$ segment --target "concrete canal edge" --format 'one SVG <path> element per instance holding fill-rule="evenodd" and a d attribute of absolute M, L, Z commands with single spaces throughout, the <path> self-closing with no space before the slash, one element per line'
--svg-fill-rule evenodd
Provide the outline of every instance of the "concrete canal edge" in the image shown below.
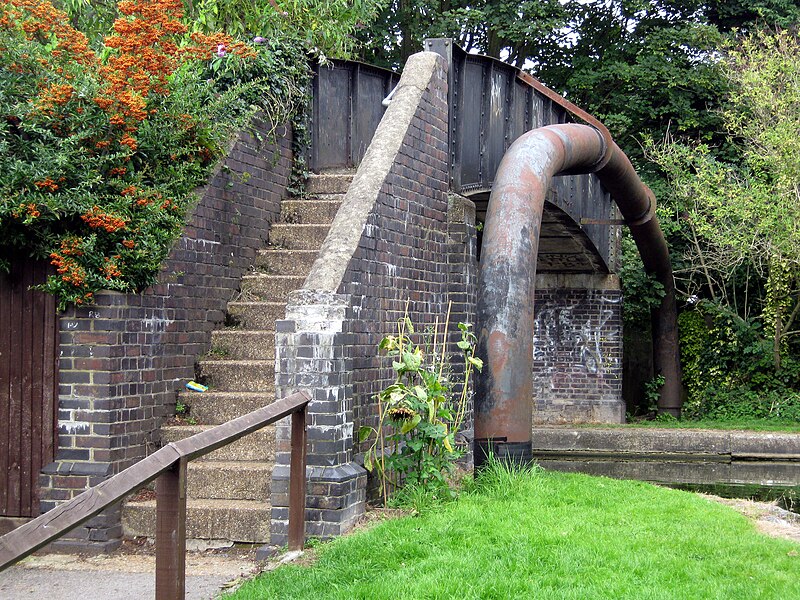
<path fill-rule="evenodd" d="M 532 432 L 533 460 L 545 469 L 601 475 L 621 479 L 634 479 L 667 484 L 708 485 L 752 485 L 785 488 L 800 487 L 800 433 L 681 429 L 537 427 Z"/>

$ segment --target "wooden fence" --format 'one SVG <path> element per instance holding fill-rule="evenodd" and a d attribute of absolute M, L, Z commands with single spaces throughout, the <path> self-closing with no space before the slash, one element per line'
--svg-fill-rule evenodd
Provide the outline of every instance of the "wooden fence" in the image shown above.
<path fill-rule="evenodd" d="M 45 261 L 37 261 L 21 255 L 11 257 L 11 273 L 0 275 L 0 517 L 34 517 L 39 515 L 39 475 L 42 467 L 53 461 L 57 442 L 58 383 L 58 320 L 54 296 L 29 288 L 43 282 L 51 270 Z"/>

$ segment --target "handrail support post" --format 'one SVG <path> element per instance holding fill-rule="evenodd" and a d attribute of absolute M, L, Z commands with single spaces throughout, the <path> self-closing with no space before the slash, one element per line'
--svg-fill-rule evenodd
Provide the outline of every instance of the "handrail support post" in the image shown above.
<path fill-rule="evenodd" d="M 302 409 L 292 413 L 291 436 L 291 450 L 289 496 L 289 517 L 288 544 L 289 550 L 302 550 L 305 540 L 306 461 L 306 426 L 307 404 Z"/>
<path fill-rule="evenodd" d="M 185 596 L 186 514 L 186 480 L 187 460 L 181 457 L 172 467 L 164 471 L 156 480 L 156 594 L 156 600 L 184 600 Z"/>

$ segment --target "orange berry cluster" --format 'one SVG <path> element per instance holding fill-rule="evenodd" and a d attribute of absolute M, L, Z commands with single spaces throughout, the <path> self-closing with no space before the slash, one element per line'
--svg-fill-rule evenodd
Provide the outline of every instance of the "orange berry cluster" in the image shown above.
<path fill-rule="evenodd" d="M 63 106 L 72 98 L 74 91 L 73 85 L 65 84 L 53 84 L 43 90 L 39 96 L 37 103 L 38 108 L 43 111 L 51 112 L 57 106 Z"/>
<path fill-rule="evenodd" d="M 105 263 L 101 270 L 107 280 L 111 280 L 113 278 L 122 276 L 122 273 L 115 261 L 121 258 L 119 255 L 114 255 L 113 260 L 106 257 L 104 259 Z"/>
<path fill-rule="evenodd" d="M 117 4 L 121 17 L 114 22 L 113 34 L 105 38 L 105 46 L 116 50 L 99 69 L 100 75 L 108 83 L 94 100 L 98 106 L 110 114 L 110 123 L 126 132 L 119 140 L 120 144 L 135 151 L 137 147 L 136 141 L 130 134 L 136 131 L 139 123 L 147 118 L 147 99 L 151 92 L 165 95 L 167 78 L 176 68 L 177 45 L 174 39 L 176 35 L 185 33 L 186 28 L 180 21 L 182 14 L 182 3 L 178 0 L 125 0 Z"/>
<path fill-rule="evenodd" d="M 51 262 L 56 268 L 57 272 L 61 277 L 62 281 L 76 287 L 80 287 L 84 286 L 86 278 L 86 273 L 84 268 L 73 258 L 54 252 L 50 254 Z"/>
<path fill-rule="evenodd" d="M 41 181 L 35 181 L 34 185 L 41 190 L 43 191 L 56 192 L 59 188 L 58 184 L 52 179 L 49 177 Z"/>
<path fill-rule="evenodd" d="M 56 38 L 57 44 L 52 53 L 54 57 L 76 62 L 86 65 L 94 65 L 96 60 L 95 54 L 90 50 L 86 36 L 69 25 L 69 19 L 65 12 L 55 8 L 50 2 L 39 0 L 9 0 L 9 4 L 18 9 L 23 10 L 32 17 L 22 21 L 22 27 L 29 40 L 38 39 L 47 40 L 51 34 Z M 19 12 L 8 13 L 8 23 L 2 22 L 0 26 L 7 27 L 11 25 L 10 19 L 18 20 L 22 16 Z"/>
<path fill-rule="evenodd" d="M 77 237 L 66 237 L 60 241 L 60 251 L 63 256 L 81 256 L 84 254 L 81 248 L 82 240 Z"/>
<path fill-rule="evenodd" d="M 123 229 L 127 225 L 125 220 L 103 211 L 99 206 L 95 205 L 88 212 L 81 216 L 81 219 L 88 224 L 91 228 L 102 229 L 110 233 Z"/>

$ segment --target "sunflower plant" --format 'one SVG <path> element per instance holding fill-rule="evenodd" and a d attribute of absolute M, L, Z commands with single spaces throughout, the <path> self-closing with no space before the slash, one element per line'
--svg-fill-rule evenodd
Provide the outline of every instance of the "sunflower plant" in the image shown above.
<path fill-rule="evenodd" d="M 364 456 L 364 466 L 368 471 L 377 473 L 381 482 L 381 492 L 384 499 L 404 483 L 432 490 L 446 486 L 446 479 L 454 464 L 467 450 L 456 442 L 456 434 L 461 430 L 468 412 L 470 377 L 475 370 L 480 371 L 484 363 L 475 354 L 476 338 L 469 324 L 457 323 L 461 338 L 457 343 L 464 364 L 460 376 L 456 375 L 447 352 L 448 316 L 441 328 L 438 322 L 423 335 L 417 335 L 407 312 L 398 322 L 396 334 L 384 337 L 379 345 L 379 351 L 392 359 L 392 368 L 395 374 L 395 381 L 376 395 L 379 411 L 378 427 L 361 426 L 359 433 L 360 442 L 369 444 Z"/>

